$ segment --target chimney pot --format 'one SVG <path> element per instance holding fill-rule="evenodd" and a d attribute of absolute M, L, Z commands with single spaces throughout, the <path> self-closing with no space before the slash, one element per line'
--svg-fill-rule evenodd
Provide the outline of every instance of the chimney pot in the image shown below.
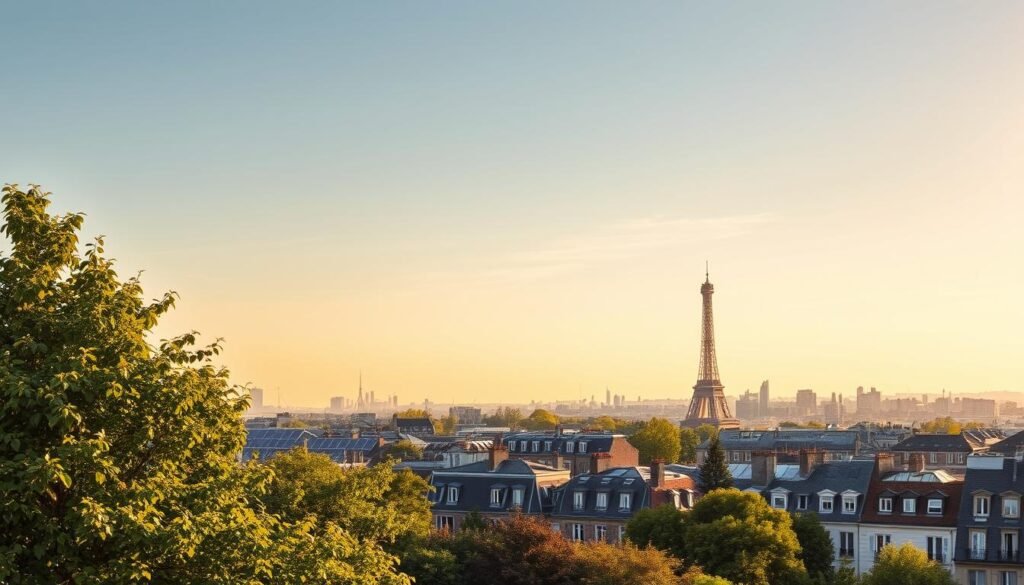
<path fill-rule="evenodd" d="M 665 482 L 665 459 L 653 459 L 650 466 L 651 487 L 656 489 L 662 487 Z"/>

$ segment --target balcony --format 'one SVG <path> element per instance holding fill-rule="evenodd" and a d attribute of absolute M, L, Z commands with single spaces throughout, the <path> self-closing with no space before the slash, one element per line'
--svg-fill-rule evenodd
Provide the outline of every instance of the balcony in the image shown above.
<path fill-rule="evenodd" d="M 1024 557 L 1018 549 L 975 548 L 967 548 L 965 551 L 965 560 L 1016 563 L 1024 562 Z"/>

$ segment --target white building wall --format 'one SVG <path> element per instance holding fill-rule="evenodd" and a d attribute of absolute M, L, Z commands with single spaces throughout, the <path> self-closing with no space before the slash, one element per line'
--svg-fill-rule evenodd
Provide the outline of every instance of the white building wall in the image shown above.
<path fill-rule="evenodd" d="M 845 559 L 855 570 L 860 575 L 859 560 L 861 556 L 860 545 L 860 536 L 861 526 L 858 524 L 850 524 L 822 522 L 823 527 L 829 535 L 833 543 L 834 555 L 833 566 L 838 569 L 843 563 L 844 558 L 840 557 L 841 547 L 841 541 L 840 532 L 847 532 L 853 533 L 854 543 L 853 549 L 854 557 Z"/>
<path fill-rule="evenodd" d="M 919 527 L 869 524 L 860 524 L 859 544 L 857 554 L 857 560 L 858 574 L 869 571 L 874 564 L 876 535 L 883 534 L 890 534 L 892 545 L 899 546 L 904 543 L 909 542 L 922 551 L 927 553 L 927 540 L 929 536 L 946 538 L 948 543 L 944 553 L 943 565 L 951 572 L 953 571 L 953 558 L 955 543 L 955 535 L 956 529 L 951 527 Z"/>

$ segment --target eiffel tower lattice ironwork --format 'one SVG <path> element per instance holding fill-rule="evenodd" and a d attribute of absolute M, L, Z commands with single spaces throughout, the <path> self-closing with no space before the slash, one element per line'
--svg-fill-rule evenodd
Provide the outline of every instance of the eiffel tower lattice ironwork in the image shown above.
<path fill-rule="evenodd" d="M 739 428 L 739 421 L 733 417 L 724 394 L 724 387 L 720 381 L 715 350 L 712 298 L 714 287 L 710 282 L 708 273 L 706 270 L 706 280 L 700 288 L 703 299 L 702 330 L 701 351 L 697 383 L 693 388 L 693 395 L 686 418 L 682 424 L 688 427 L 694 427 L 704 424 L 710 424 L 720 428 Z"/>

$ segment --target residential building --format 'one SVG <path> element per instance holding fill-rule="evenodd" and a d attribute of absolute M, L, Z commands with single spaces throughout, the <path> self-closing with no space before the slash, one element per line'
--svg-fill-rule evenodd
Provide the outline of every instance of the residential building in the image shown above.
<path fill-rule="evenodd" d="M 1021 499 L 1024 494 L 1024 464 L 1015 457 L 1005 457 L 997 455 L 970 455 L 968 459 L 959 515 L 959 527 L 956 542 L 956 575 L 959 582 L 966 585 L 1015 585 L 1024 582 L 1024 557 L 1020 550 L 1022 534 Z"/>
<path fill-rule="evenodd" d="M 554 489 L 570 480 L 569 470 L 554 468 L 530 461 L 511 459 L 507 450 L 498 443 L 490 450 L 488 459 L 452 468 L 435 470 L 431 475 L 430 484 L 435 490 L 428 496 L 431 502 L 435 530 L 459 530 L 466 516 L 474 511 L 491 520 L 505 518 L 514 513 L 537 516 L 541 516 L 552 512 Z"/>
<path fill-rule="evenodd" d="M 598 453 L 605 453 L 609 455 L 608 467 L 626 467 L 639 465 L 639 451 L 630 443 L 624 435 L 605 432 L 566 432 L 559 429 L 555 431 L 523 432 L 506 436 L 501 442 L 507 447 L 510 458 L 529 460 L 560 469 L 568 469 L 574 477 L 590 471 L 591 455 Z"/>
<path fill-rule="evenodd" d="M 883 453 L 876 456 L 875 469 L 868 492 L 867 501 L 861 520 L 857 572 L 869 571 L 883 547 L 889 544 L 898 546 L 909 542 L 952 572 L 953 566 L 952 547 L 955 543 L 963 482 L 941 469 L 926 469 L 924 458 L 919 454 L 915 454 L 906 470 L 895 468 L 893 455 Z"/>
<path fill-rule="evenodd" d="M 835 567 L 845 562 L 859 569 L 861 552 L 857 544 L 860 539 L 860 522 L 876 463 L 869 459 L 826 461 L 824 450 L 802 450 L 799 454 L 799 464 L 777 464 L 776 454 L 770 451 L 753 453 L 749 473 L 739 472 L 742 477 L 734 480 L 739 489 L 759 493 L 767 499 L 770 506 L 793 513 L 815 513 L 832 540 L 835 551 Z"/>
<path fill-rule="evenodd" d="M 986 452 L 1006 436 L 1001 431 L 990 429 L 964 431 L 956 435 L 921 433 L 911 435 L 891 448 L 898 457 L 897 464 L 908 465 L 913 455 L 918 454 L 923 457 L 926 465 L 961 472 L 966 469 L 966 460 L 969 455 Z"/>
<path fill-rule="evenodd" d="M 399 433 L 410 434 L 418 436 L 435 434 L 433 424 L 429 417 L 399 418 L 396 413 L 392 418 L 392 425 Z"/>
<path fill-rule="evenodd" d="M 719 439 L 728 463 L 749 463 L 753 453 L 768 451 L 775 453 L 779 463 L 797 463 L 799 452 L 803 450 L 819 450 L 823 452 L 826 461 L 848 458 L 858 455 L 860 451 L 859 437 L 856 431 L 821 430 L 817 429 L 782 429 L 761 431 L 751 430 L 723 430 L 719 431 Z M 704 461 L 710 441 L 704 441 L 697 449 L 698 462 Z"/>
<path fill-rule="evenodd" d="M 695 481 L 686 475 L 667 471 L 664 462 L 656 461 L 649 467 L 604 467 L 611 458 L 607 453 L 591 455 L 592 473 L 579 475 L 558 489 L 555 505 L 550 518 L 552 528 L 570 539 L 578 541 L 602 541 L 620 544 L 623 540 L 626 524 L 638 510 L 669 504 L 681 509 L 691 507 L 696 499 Z"/>
<path fill-rule="evenodd" d="M 482 423 L 482 411 L 480 408 L 464 406 L 453 406 L 449 408 L 449 416 L 453 416 L 457 418 L 459 424 L 470 425 L 478 425 Z"/>

